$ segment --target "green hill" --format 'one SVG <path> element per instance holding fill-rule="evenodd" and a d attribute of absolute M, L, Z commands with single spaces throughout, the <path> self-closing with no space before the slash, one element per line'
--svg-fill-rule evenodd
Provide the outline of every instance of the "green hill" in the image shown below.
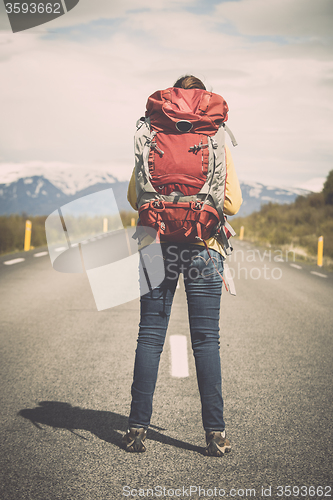
<path fill-rule="evenodd" d="M 244 227 L 244 238 L 255 242 L 293 249 L 300 255 L 307 255 L 311 258 L 316 256 L 318 237 L 324 236 L 324 263 L 333 264 L 333 169 L 328 176 L 321 193 L 313 193 L 306 196 L 299 196 L 294 203 L 283 205 L 270 203 L 262 206 L 261 210 L 243 218 L 237 217 L 231 222 L 238 235 L 242 224 Z"/>

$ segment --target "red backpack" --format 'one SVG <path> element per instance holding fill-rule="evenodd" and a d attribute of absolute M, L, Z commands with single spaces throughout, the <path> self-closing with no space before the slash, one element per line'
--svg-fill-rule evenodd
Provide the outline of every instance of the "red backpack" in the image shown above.
<path fill-rule="evenodd" d="M 135 138 L 136 178 L 137 201 L 139 212 L 139 225 L 154 228 L 157 232 L 157 239 L 164 241 L 189 242 L 206 239 L 213 235 L 220 238 L 227 252 L 230 246 L 228 242 L 229 236 L 235 234 L 227 222 L 223 212 L 226 177 L 225 130 L 230 134 L 233 145 L 237 144 L 229 129 L 225 125 L 228 115 L 228 106 L 224 99 L 219 95 L 199 89 L 169 88 L 163 91 L 157 91 L 148 98 L 145 118 L 138 120 Z"/>

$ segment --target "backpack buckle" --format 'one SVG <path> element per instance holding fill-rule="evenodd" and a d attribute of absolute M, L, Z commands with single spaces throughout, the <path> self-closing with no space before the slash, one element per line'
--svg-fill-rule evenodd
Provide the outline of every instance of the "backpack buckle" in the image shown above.
<path fill-rule="evenodd" d="M 197 145 L 192 146 L 189 148 L 189 152 L 194 152 L 192 153 L 197 154 L 200 150 L 208 147 L 208 142 L 207 144 L 203 144 L 203 143 L 201 140 L 200 143 Z"/>
<path fill-rule="evenodd" d="M 161 156 L 165 155 L 164 154 L 164 151 L 159 148 L 155 140 L 153 143 L 151 140 L 150 145 L 151 149 L 153 149 L 157 151 L 160 155 Z"/>
<path fill-rule="evenodd" d="M 198 211 L 202 209 L 203 202 L 198 200 L 195 202 L 191 202 L 191 208 L 194 210 Z"/>
<path fill-rule="evenodd" d="M 159 200 L 155 199 L 156 200 L 151 200 L 150 204 L 151 208 L 155 210 L 156 211 L 163 211 L 165 209 L 165 205 L 163 200 Z"/>

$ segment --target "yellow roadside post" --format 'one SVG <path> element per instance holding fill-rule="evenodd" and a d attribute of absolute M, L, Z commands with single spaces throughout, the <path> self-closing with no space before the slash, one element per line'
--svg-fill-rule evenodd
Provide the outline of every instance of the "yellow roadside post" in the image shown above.
<path fill-rule="evenodd" d="M 318 243 L 317 260 L 317 265 L 320 267 L 324 266 L 323 265 L 323 236 L 320 236 L 318 239 Z"/>
<path fill-rule="evenodd" d="M 244 226 L 241 226 L 240 231 L 239 239 L 242 240 L 243 240 L 244 234 Z"/>
<path fill-rule="evenodd" d="M 30 220 L 26 220 L 25 229 L 24 249 L 24 251 L 29 251 L 31 246 L 31 234 L 32 224 Z"/>
<path fill-rule="evenodd" d="M 135 217 L 131 218 L 131 227 L 134 227 L 136 225 L 135 222 L 135 218 L 133 218 Z"/>
<path fill-rule="evenodd" d="M 103 231 L 104 233 L 108 232 L 108 220 L 107 218 L 103 218 Z"/>

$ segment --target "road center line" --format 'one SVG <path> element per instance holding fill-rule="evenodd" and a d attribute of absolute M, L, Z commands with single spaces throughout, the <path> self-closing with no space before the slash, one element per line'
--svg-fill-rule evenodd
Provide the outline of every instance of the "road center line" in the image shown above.
<path fill-rule="evenodd" d="M 183 335 L 170 335 L 171 357 L 171 376 L 180 378 L 189 376 L 188 364 L 187 345 L 187 337 Z"/>
<path fill-rule="evenodd" d="M 25 261 L 25 258 L 16 258 L 18 259 L 13 259 L 8 261 L 4 261 L 4 264 L 7 265 L 11 265 L 21 262 Z"/>
<path fill-rule="evenodd" d="M 323 278 L 327 278 L 328 276 L 324 274 L 313 271 L 310 271 L 310 273 Z"/>
<path fill-rule="evenodd" d="M 35 257 L 40 257 L 48 255 L 48 252 L 46 251 L 42 251 L 44 252 L 35 253 L 34 256 Z"/>
<path fill-rule="evenodd" d="M 302 269 L 302 267 L 296 264 L 291 263 L 290 266 L 297 269 Z"/>

